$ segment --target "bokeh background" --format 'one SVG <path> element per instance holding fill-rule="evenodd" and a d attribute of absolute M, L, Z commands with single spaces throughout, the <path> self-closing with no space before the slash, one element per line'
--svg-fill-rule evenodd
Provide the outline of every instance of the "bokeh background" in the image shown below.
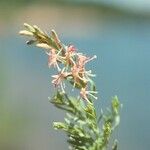
<path fill-rule="evenodd" d="M 52 29 L 56 29 L 64 43 L 68 44 L 72 43 L 83 52 L 91 56 L 96 54 L 99 58 L 89 65 L 97 75 L 95 79 L 99 93 L 99 99 L 96 103 L 98 112 L 101 107 L 109 106 L 112 95 L 113 96 L 117 94 L 123 104 L 123 108 L 121 111 L 121 123 L 115 135 L 119 140 L 119 150 L 148 150 L 150 146 L 150 80 L 150 1 L 148 0 L 82 0 L 10 0 L 0 0 L 0 150 L 67 150 L 66 138 L 63 133 L 52 130 L 52 123 L 54 120 L 58 121 L 63 120 L 63 116 L 62 112 L 54 108 L 48 101 L 47 97 L 52 96 L 51 77 L 50 78 L 51 71 L 47 67 L 47 57 L 42 50 L 32 47 L 28 47 L 25 43 L 25 38 L 19 36 L 18 33 L 24 22 L 37 25 L 48 32 Z"/>

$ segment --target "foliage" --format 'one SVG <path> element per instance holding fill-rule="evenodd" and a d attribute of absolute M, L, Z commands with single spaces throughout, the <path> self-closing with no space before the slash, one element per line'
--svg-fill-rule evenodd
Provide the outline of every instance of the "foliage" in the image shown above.
<path fill-rule="evenodd" d="M 38 47 L 43 48 L 48 56 L 48 66 L 55 68 L 57 74 L 52 76 L 52 83 L 56 89 L 56 93 L 54 95 L 50 100 L 53 105 L 58 108 L 66 112 L 66 116 L 63 122 L 53 122 L 54 129 L 58 130 L 63 130 L 67 134 L 68 138 L 69 148 L 73 150 L 104 150 L 108 149 L 117 150 L 117 140 L 114 141 L 114 145 L 110 148 L 110 138 L 112 133 L 118 125 L 120 121 L 119 113 L 120 103 L 116 95 L 112 98 L 111 107 L 106 113 L 97 114 L 95 108 L 94 103 L 94 99 L 97 99 L 97 93 L 95 84 L 92 78 L 94 75 L 91 70 L 87 71 L 85 65 L 90 61 L 96 58 L 96 56 L 90 57 L 77 52 L 77 49 L 72 45 L 67 46 L 62 43 L 53 29 L 50 36 L 44 32 L 36 26 L 32 26 L 24 23 L 26 30 L 19 31 L 21 32 L 19 33 L 33 38 L 26 43 L 29 45 L 34 44 Z M 66 86 L 70 86 L 71 84 L 72 88 L 71 91 L 66 90 Z M 70 95 L 73 91 L 76 95 L 75 97 Z"/>

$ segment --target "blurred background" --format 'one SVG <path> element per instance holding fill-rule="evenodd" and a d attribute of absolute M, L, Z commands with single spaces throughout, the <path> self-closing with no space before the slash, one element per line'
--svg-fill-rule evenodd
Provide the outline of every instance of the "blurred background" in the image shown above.
<path fill-rule="evenodd" d="M 150 91 L 150 0 L 144 0 L 78 0 L 0 0 L 0 150 L 62 150 L 66 150 L 68 146 L 64 134 L 52 129 L 52 122 L 64 120 L 62 112 L 54 108 L 48 101 L 48 97 L 53 95 L 51 84 L 51 71 L 47 66 L 47 57 L 42 50 L 25 45 L 25 38 L 18 35 L 19 30 L 23 29 L 22 23 L 26 22 L 30 24 L 35 24 L 48 32 L 53 28 L 57 31 L 62 41 L 67 44 L 73 43 L 77 48 L 91 56 L 96 54 L 99 58 L 89 65 L 97 75 L 95 79 L 99 93 L 99 99 L 96 103 L 98 112 L 102 108 L 110 105 L 111 96 L 118 95 L 123 105 L 121 112 L 121 123 L 114 136 L 119 139 L 119 150 L 147 150 L 150 146 Z"/>

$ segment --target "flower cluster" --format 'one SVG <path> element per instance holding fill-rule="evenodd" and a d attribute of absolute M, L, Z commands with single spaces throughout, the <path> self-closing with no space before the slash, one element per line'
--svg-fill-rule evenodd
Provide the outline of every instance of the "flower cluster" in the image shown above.
<path fill-rule="evenodd" d="M 65 93 L 65 81 L 69 81 L 73 86 L 73 88 L 75 88 L 79 89 L 80 97 L 85 100 L 90 101 L 91 101 L 91 98 L 97 99 L 98 98 L 94 95 L 98 92 L 94 90 L 96 89 L 91 89 L 91 84 L 94 84 L 91 79 L 91 77 L 96 76 L 92 74 L 91 70 L 86 71 L 85 65 L 90 61 L 96 58 L 96 56 L 90 57 L 86 57 L 88 56 L 81 54 L 83 53 L 79 53 L 74 45 L 69 45 L 67 46 L 62 43 L 54 30 L 51 31 L 51 35 L 49 36 L 36 26 L 32 26 L 25 23 L 24 25 L 26 29 L 26 30 L 19 31 L 21 35 L 26 35 L 35 38 L 27 42 L 27 44 L 31 44 L 35 43 L 37 47 L 43 48 L 48 57 L 48 66 L 51 67 L 55 68 L 57 70 L 57 74 L 56 75 L 52 75 L 52 84 L 57 88 L 63 92 Z"/>
<path fill-rule="evenodd" d="M 65 117 L 64 122 L 53 122 L 54 129 L 59 129 L 65 131 L 68 137 L 69 149 L 76 150 L 105 150 L 109 148 L 109 143 L 111 135 L 114 130 L 118 125 L 120 121 L 119 111 L 120 103 L 117 96 L 113 97 L 111 107 L 106 113 L 106 115 L 102 112 L 97 114 L 94 105 L 93 99 L 97 99 L 96 95 L 97 93 L 94 82 L 91 78 L 95 76 L 91 70 L 86 70 L 86 64 L 96 58 L 96 56 L 90 57 L 78 52 L 77 48 L 73 45 L 69 45 L 67 46 L 62 43 L 54 30 L 52 30 L 50 36 L 44 32 L 36 26 L 32 26 L 24 23 L 26 30 L 19 31 L 21 32 L 19 33 L 33 38 L 26 43 L 29 45 L 34 44 L 38 47 L 42 48 L 45 52 L 48 57 L 48 67 L 56 69 L 56 74 L 52 76 L 52 83 L 57 90 L 53 97 L 49 98 L 51 103 L 58 108 L 67 112 Z M 71 96 L 66 93 L 68 84 L 71 84 L 72 88 L 78 92 L 77 97 Z M 115 139 L 112 150 L 117 150 L 117 143 Z M 84 104 L 82 100 L 86 100 Z"/>

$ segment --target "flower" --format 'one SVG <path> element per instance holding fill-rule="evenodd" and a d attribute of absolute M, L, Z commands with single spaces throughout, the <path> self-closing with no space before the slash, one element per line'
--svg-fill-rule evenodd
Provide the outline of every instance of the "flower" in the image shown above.
<path fill-rule="evenodd" d="M 85 90 L 88 88 L 86 86 L 85 88 L 81 88 L 80 95 L 82 98 L 88 101 L 89 101 L 89 96 L 94 97 L 92 98 L 97 99 L 97 97 L 93 95 L 99 93 L 96 91 L 89 91 Z"/>
<path fill-rule="evenodd" d="M 75 84 L 81 81 L 84 83 L 87 83 L 89 79 L 89 76 L 94 76 L 91 72 L 91 70 L 87 71 L 86 72 L 85 65 L 86 63 L 94 59 L 95 57 L 96 59 L 96 56 L 90 57 L 92 58 L 88 57 L 87 57 L 81 54 L 77 54 L 77 59 L 78 57 L 76 64 L 75 62 L 71 68 L 71 70 L 72 76 L 75 82 L 74 82 Z"/>
<path fill-rule="evenodd" d="M 91 70 L 86 70 L 85 65 L 90 61 L 96 58 L 96 56 L 90 57 L 86 57 L 88 56 L 81 54 L 83 53 L 78 53 L 76 47 L 73 45 L 69 45 L 67 46 L 63 44 L 54 30 L 51 31 L 51 35 L 49 36 L 39 28 L 36 25 L 32 26 L 28 24 L 25 23 L 24 26 L 25 26 L 25 30 L 20 31 L 20 35 L 25 35 L 33 37 L 34 38 L 27 42 L 27 44 L 34 44 L 38 47 L 44 49 L 46 54 L 48 55 L 48 63 L 49 69 L 51 66 L 55 68 L 58 74 L 52 75 L 52 83 L 56 88 L 56 86 L 61 87 L 61 88 L 64 93 L 64 82 L 62 81 L 66 80 L 70 82 L 69 83 L 73 84 L 73 88 L 81 89 L 80 90 L 80 94 L 82 98 L 87 100 L 91 97 L 97 99 L 97 97 L 95 97 L 96 91 L 94 91 L 94 87 L 92 92 L 87 90 L 88 89 L 93 86 L 93 82 L 90 78 L 96 76 L 94 75 L 93 75 Z"/>
<path fill-rule="evenodd" d="M 75 64 L 74 59 L 73 61 L 73 57 L 76 53 L 76 48 L 72 45 L 70 45 L 66 47 L 65 57 L 64 57 L 66 64 L 72 66 L 70 65 Z"/>
<path fill-rule="evenodd" d="M 60 85 L 61 88 L 64 93 L 64 87 L 62 83 L 63 81 L 69 74 L 68 72 L 64 72 L 65 68 L 63 68 L 60 72 L 60 73 L 56 75 L 52 75 L 52 78 L 54 78 L 52 81 L 52 85 L 53 83 L 55 87 Z"/>
<path fill-rule="evenodd" d="M 84 68 L 80 68 L 77 64 L 74 64 L 71 69 L 71 74 L 74 80 L 74 85 L 79 82 L 80 82 L 80 80 L 84 82 L 85 83 L 87 83 L 87 79 L 85 77 L 85 69 Z"/>
<path fill-rule="evenodd" d="M 53 66 L 57 68 L 59 72 L 61 70 L 58 64 L 58 60 L 59 62 L 60 60 L 59 56 L 60 50 L 57 54 L 55 49 L 51 49 L 50 52 L 46 52 L 46 53 L 48 56 L 48 65 L 49 67 Z"/>
<path fill-rule="evenodd" d="M 76 50 L 75 46 L 73 45 L 69 45 L 67 48 L 67 52 L 74 53 Z"/>
<path fill-rule="evenodd" d="M 87 57 L 79 53 L 78 56 L 78 64 L 80 68 L 83 68 L 87 62 L 88 62 L 98 57 L 95 55 L 92 57 Z"/>

